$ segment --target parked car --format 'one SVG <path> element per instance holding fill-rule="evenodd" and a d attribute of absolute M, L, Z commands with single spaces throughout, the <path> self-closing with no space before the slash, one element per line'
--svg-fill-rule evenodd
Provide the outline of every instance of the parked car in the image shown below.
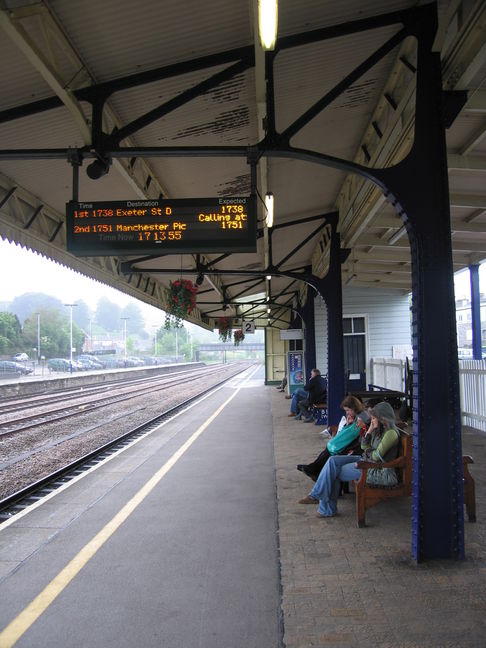
<path fill-rule="evenodd" d="M 80 356 L 75 360 L 82 365 L 85 370 L 90 370 L 99 369 L 103 368 L 103 365 L 91 357 L 85 356 Z"/>
<path fill-rule="evenodd" d="M 25 365 L 18 362 L 10 361 L 0 361 L 0 373 L 13 373 L 23 375 L 27 375 L 33 373 L 33 368 Z"/>
<path fill-rule="evenodd" d="M 50 358 L 47 363 L 48 368 L 52 371 L 70 371 L 70 361 L 66 359 L 60 358 Z"/>
<path fill-rule="evenodd" d="M 114 368 L 122 368 L 125 366 L 124 361 L 123 359 L 115 358 L 111 357 L 103 360 L 105 368 L 113 369 Z"/>
<path fill-rule="evenodd" d="M 29 360 L 29 358 L 27 354 L 25 353 L 18 353 L 13 356 L 12 360 L 18 362 L 24 362 Z"/>
<path fill-rule="evenodd" d="M 145 363 L 140 358 L 136 357 L 131 357 L 131 356 L 126 358 L 126 367 L 139 367 L 144 366 Z"/>

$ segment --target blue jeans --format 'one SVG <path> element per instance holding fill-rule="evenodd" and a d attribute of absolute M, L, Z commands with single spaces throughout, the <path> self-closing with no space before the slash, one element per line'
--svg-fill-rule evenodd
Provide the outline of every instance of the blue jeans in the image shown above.
<path fill-rule="evenodd" d="M 359 478 L 362 471 L 354 466 L 355 462 L 361 460 L 362 456 L 346 455 L 336 455 L 330 457 L 322 469 L 316 482 L 310 494 L 311 497 L 319 501 L 318 512 L 323 516 L 329 517 L 337 514 L 337 502 L 340 489 L 341 481 L 351 481 Z"/>
<path fill-rule="evenodd" d="M 290 406 L 290 412 L 294 414 L 298 414 L 299 410 L 299 402 L 308 398 L 309 393 L 302 388 L 299 388 L 293 393 Z"/>

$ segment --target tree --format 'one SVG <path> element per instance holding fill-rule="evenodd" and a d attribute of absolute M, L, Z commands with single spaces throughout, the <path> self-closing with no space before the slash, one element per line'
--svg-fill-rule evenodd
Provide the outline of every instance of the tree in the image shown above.
<path fill-rule="evenodd" d="M 14 353 L 20 351 L 22 347 L 22 338 L 20 322 L 17 316 L 9 312 L 0 312 L 0 354 Z"/>
<path fill-rule="evenodd" d="M 50 295 L 42 293 L 24 293 L 24 294 L 14 298 L 9 309 L 12 313 L 16 314 L 21 324 L 23 324 L 24 320 L 35 312 L 38 312 L 42 309 L 56 308 L 59 310 L 63 310 L 63 303 L 58 299 Z"/>
<path fill-rule="evenodd" d="M 136 303 L 128 303 L 121 311 L 120 318 L 127 318 L 127 334 L 137 334 L 142 337 L 146 337 L 145 322 L 140 309 Z"/>
<path fill-rule="evenodd" d="M 89 332 L 89 323 L 92 318 L 91 310 L 84 300 L 80 300 L 76 302 L 76 306 L 73 310 L 73 322 L 75 322 L 77 326 L 84 330 L 85 332 Z"/>
<path fill-rule="evenodd" d="M 124 324 L 120 321 L 121 313 L 121 307 L 112 302 L 106 297 L 101 297 L 98 302 L 96 312 L 96 323 L 110 333 L 111 332 L 122 330 Z"/>
<path fill-rule="evenodd" d="M 41 355 L 49 358 L 59 356 L 69 357 L 70 333 L 70 317 L 55 308 L 40 310 L 40 349 Z M 34 314 L 24 322 L 23 332 L 23 336 L 25 347 L 31 349 L 37 346 L 37 316 Z M 73 346 L 79 352 L 82 348 L 85 336 L 73 321 Z"/>

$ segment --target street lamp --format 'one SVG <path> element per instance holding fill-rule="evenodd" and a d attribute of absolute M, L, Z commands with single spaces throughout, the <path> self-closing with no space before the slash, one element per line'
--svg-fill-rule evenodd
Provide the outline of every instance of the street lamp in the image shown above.
<path fill-rule="evenodd" d="M 157 357 L 157 334 L 159 327 L 158 325 L 152 325 L 155 330 L 154 333 L 154 356 Z"/>
<path fill-rule="evenodd" d="M 73 337 L 72 332 L 73 334 L 73 307 L 78 305 L 74 304 L 70 303 L 71 304 L 64 304 L 65 306 L 70 308 L 70 372 L 72 375 L 73 367 L 72 363 L 73 359 Z"/>
<path fill-rule="evenodd" d="M 121 317 L 121 318 L 124 322 L 124 365 L 126 368 L 127 350 L 127 321 L 131 318 L 127 317 Z"/>
<path fill-rule="evenodd" d="M 40 359 L 40 313 L 37 313 L 37 359 L 39 365 Z"/>

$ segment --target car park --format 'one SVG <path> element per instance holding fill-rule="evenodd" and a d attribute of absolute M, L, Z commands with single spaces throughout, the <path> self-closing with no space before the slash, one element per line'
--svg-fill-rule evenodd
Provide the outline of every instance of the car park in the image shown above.
<path fill-rule="evenodd" d="M 33 368 L 27 366 L 18 362 L 10 361 L 0 361 L 0 374 L 6 374 L 4 373 L 14 374 L 27 375 L 33 373 Z"/>
<path fill-rule="evenodd" d="M 76 362 L 80 365 L 81 365 L 84 370 L 93 370 L 102 368 L 102 365 L 91 358 L 83 356 L 81 356 L 76 359 Z"/>
<path fill-rule="evenodd" d="M 70 371 L 70 361 L 66 359 L 60 358 L 50 358 L 47 363 L 48 368 L 52 371 L 56 371 L 61 372 Z"/>
<path fill-rule="evenodd" d="M 12 358 L 13 361 L 18 362 L 24 362 L 29 360 L 29 358 L 27 354 L 25 353 L 16 353 Z"/>

